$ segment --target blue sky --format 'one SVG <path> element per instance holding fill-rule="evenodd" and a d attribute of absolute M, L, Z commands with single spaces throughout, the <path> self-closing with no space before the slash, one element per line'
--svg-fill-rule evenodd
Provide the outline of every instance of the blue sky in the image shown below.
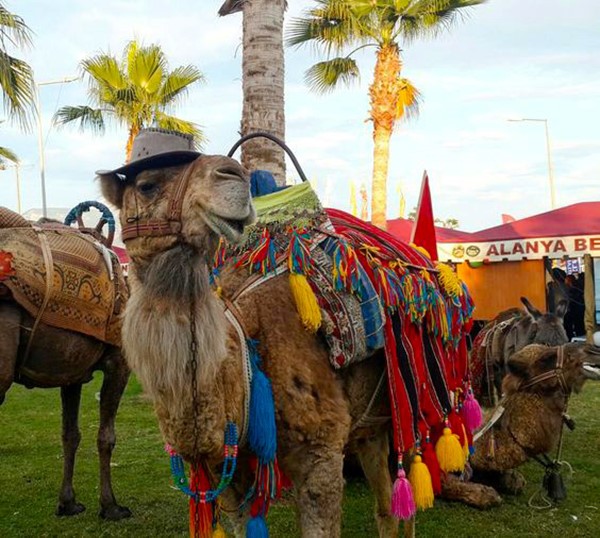
<path fill-rule="evenodd" d="M 419 119 L 399 125 L 392 139 L 388 194 L 389 218 L 399 216 L 399 188 L 405 193 L 407 211 L 416 205 L 422 172 L 428 170 L 436 217 L 458 219 L 465 230 L 472 231 L 499 224 L 502 212 L 519 218 L 549 210 L 550 202 L 544 123 L 510 123 L 507 118 L 547 118 L 549 126 L 558 206 L 600 199 L 600 4 L 595 0 L 568 2 L 561 0 L 492 0 L 471 10 L 468 17 L 435 40 L 420 41 L 403 47 L 404 74 L 419 88 L 424 98 Z M 79 60 L 104 50 L 119 55 L 126 43 L 134 37 L 147 43 L 160 43 L 173 66 L 191 63 L 201 68 L 208 82 L 194 88 L 176 114 L 202 125 L 209 140 L 206 153 L 226 153 L 237 139 L 241 112 L 241 13 L 220 19 L 216 14 L 221 1 L 105 0 L 101 3 L 69 0 L 7 0 L 6 7 L 20 14 L 35 33 L 33 48 L 23 55 L 33 67 L 39 83 L 77 74 Z M 324 96 L 309 92 L 303 82 L 304 71 L 319 59 L 311 48 L 286 50 L 286 92 L 287 140 L 326 205 L 350 209 L 350 182 L 369 185 L 371 172 L 371 127 L 365 121 L 368 110 L 367 90 L 374 61 L 371 51 L 358 57 L 362 75 L 361 84 Z M 86 103 L 86 87 L 82 81 L 63 85 L 42 86 L 40 93 L 45 141 L 47 197 L 49 207 L 72 207 L 82 200 L 99 197 L 93 171 L 123 163 L 126 131 L 112 126 L 100 137 L 71 128 L 50 128 L 50 120 L 57 107 Z M 22 210 L 41 206 L 39 163 L 36 132 L 24 133 L 4 122 L 0 131 L 0 144 L 16 151 L 22 160 Z M 15 170 L 0 171 L 0 204 L 16 209 Z M 312 4 L 309 0 L 290 0 L 287 20 Z M 290 180 L 296 177 L 289 162 Z"/>

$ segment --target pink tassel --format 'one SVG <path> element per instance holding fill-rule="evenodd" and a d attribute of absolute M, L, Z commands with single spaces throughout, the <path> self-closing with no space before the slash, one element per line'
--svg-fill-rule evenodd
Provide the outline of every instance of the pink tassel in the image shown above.
<path fill-rule="evenodd" d="M 397 478 L 394 483 L 393 488 L 391 508 L 392 515 L 401 520 L 410 520 L 416 513 L 416 507 L 411 486 L 401 465 L 398 470 Z"/>
<path fill-rule="evenodd" d="M 469 387 L 467 394 L 462 407 L 462 415 L 463 421 L 470 431 L 473 432 L 481 426 L 483 422 L 483 416 L 481 408 L 478 402 L 475 398 L 472 389 Z"/>

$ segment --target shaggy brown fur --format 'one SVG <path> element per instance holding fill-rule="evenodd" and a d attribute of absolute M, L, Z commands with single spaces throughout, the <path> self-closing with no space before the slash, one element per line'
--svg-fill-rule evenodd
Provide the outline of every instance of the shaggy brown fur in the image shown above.
<path fill-rule="evenodd" d="M 117 503 L 112 489 L 110 462 L 116 439 L 114 425 L 115 418 L 121 397 L 128 380 L 129 370 L 118 348 L 104 344 L 90 337 L 43 324 L 38 325 L 27 362 L 23 364 L 24 354 L 34 321 L 28 314 L 7 295 L 0 299 L 0 404 L 13 381 L 29 387 L 61 387 L 62 413 L 62 435 L 64 459 L 64 472 L 57 511 L 57 515 L 75 515 L 85 510 L 84 505 L 76 501 L 73 483 L 75 456 L 80 440 L 78 417 L 82 384 L 91 380 L 94 371 L 100 370 L 104 373 L 100 401 L 100 424 L 97 441 L 100 463 L 100 515 L 107 519 L 118 520 L 131 515 L 130 511 Z"/>
<path fill-rule="evenodd" d="M 487 349 L 473 349 L 472 354 L 482 360 L 486 360 L 491 374 L 491 379 L 487 379 L 486 368 L 483 369 L 482 389 L 479 395 L 484 406 L 489 407 L 493 406 L 495 400 L 494 396 L 502 397 L 502 381 L 507 372 L 508 361 L 513 354 L 530 344 L 542 344 L 548 346 L 557 346 L 567 343 L 568 339 L 564 327 L 563 320 L 567 306 L 567 301 L 560 301 L 554 313 L 542 313 L 526 299 L 522 296 L 521 300 L 526 308 L 523 310 L 512 308 L 499 314 L 481 330 L 482 335 L 489 332 L 490 336 L 486 338 Z M 480 337 L 477 342 L 483 342 Z"/>
<path fill-rule="evenodd" d="M 597 350 L 581 344 L 565 344 L 564 349 L 564 364 L 562 370 L 568 391 L 565 395 L 556 376 L 524 388 L 524 383 L 543 373 L 553 371 L 556 366 L 558 348 L 532 344 L 515 353 L 508 362 L 509 373 L 504 380 L 505 410 L 500 420 L 475 443 L 475 452 L 470 461 L 473 471 L 473 482 L 463 482 L 453 478 L 442 485 L 444 498 L 460 501 L 482 509 L 500 503 L 501 498 L 492 487 L 478 485 L 474 482 L 486 483 L 502 493 L 516 494 L 523 490 L 526 483 L 524 477 L 515 469 L 536 455 L 552 453 L 556 448 L 561 430 L 566 401 L 571 393 L 580 391 L 586 379 L 596 379 L 595 372 L 588 372 L 583 365 L 600 365 L 600 356 Z"/>
<path fill-rule="evenodd" d="M 198 160 L 184 199 L 181 236 L 135 238 L 126 243 L 132 262 L 130 274 L 131 297 L 126 310 L 123 331 L 126 356 L 154 403 L 164 437 L 188 460 L 201 456 L 214 465 L 222 459 L 223 430 L 228 419 L 241 425 L 244 393 L 243 373 L 238 335 L 223 317 L 224 304 L 208 289 L 208 265 L 221 233 L 231 242 L 239 237 L 242 226 L 253 218 L 247 176 L 235 161 L 222 157 L 202 157 Z M 387 464 L 388 442 L 385 422 L 352 429 L 352 421 L 362 416 L 384 370 L 381 357 L 337 373 L 330 367 L 324 342 L 305 331 L 297 315 L 287 276 L 281 276 L 235 299 L 248 336 L 259 341 L 264 368 L 273 385 L 278 433 L 278 456 L 281 468 L 292 479 L 303 537 L 339 537 L 343 486 L 342 465 L 345 448 L 357 452 L 376 497 L 376 515 L 380 536 L 396 536 L 398 523 L 390 516 L 391 481 Z M 101 177 L 105 196 L 121 210 L 121 222 L 125 224 L 139 218 L 164 218 L 173 185 L 170 180 L 179 168 L 141 172 L 133 183 L 122 184 L 113 176 Z M 190 305 L 195 309 L 198 345 L 199 408 L 192 410 L 190 391 Z M 226 510 L 235 510 L 248 487 L 247 451 L 242 446 L 235 484 L 225 495 Z M 247 273 L 230 268 L 222 273 L 223 299 L 231 299 Z M 389 415 L 384 396 L 380 396 L 374 408 L 376 414 Z M 196 416 L 199 420 L 199 437 L 194 440 L 192 424 Z M 242 517 L 235 521 L 241 533 Z"/>
<path fill-rule="evenodd" d="M 595 364 L 599 363 L 598 355 L 590 353 L 589 348 L 582 344 L 573 343 L 564 345 L 564 364 L 562 370 L 569 393 L 564 393 L 557 377 L 539 382 L 529 387 L 523 388 L 522 384 L 541 374 L 555 369 L 558 349 L 535 344 L 527 346 L 512 356 L 508 363 L 510 374 L 504 379 L 505 411 L 498 423 L 478 440 L 475 446 L 476 450 L 471 459 L 471 464 L 476 474 L 480 473 L 487 474 L 486 479 L 493 479 L 502 487 L 502 481 L 514 484 L 515 474 L 508 482 L 504 478 L 505 473 L 516 468 L 534 456 L 550 453 L 556 449 L 567 401 L 571 393 L 580 391 L 586 379 L 586 374 L 583 367 L 584 362 Z M 520 485 L 524 485 L 523 478 Z"/>

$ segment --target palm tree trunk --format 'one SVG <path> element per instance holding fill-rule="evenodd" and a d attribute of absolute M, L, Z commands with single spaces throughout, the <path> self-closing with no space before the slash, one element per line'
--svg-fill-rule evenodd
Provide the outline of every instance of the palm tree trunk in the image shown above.
<path fill-rule="evenodd" d="M 380 127 L 376 127 L 373 136 L 374 141 L 373 162 L 372 188 L 371 205 L 371 222 L 376 226 L 385 230 L 387 227 L 387 184 L 389 153 L 389 144 L 391 136 L 391 131 Z"/>
<path fill-rule="evenodd" d="M 126 163 L 129 163 L 131 159 L 131 154 L 132 150 L 133 142 L 140 130 L 139 126 L 135 125 L 132 125 L 129 130 L 128 140 L 126 146 Z"/>
<path fill-rule="evenodd" d="M 398 46 L 393 42 L 378 49 L 373 81 L 369 89 L 371 109 L 370 113 L 373 124 L 373 138 L 374 142 L 373 163 L 371 209 L 371 220 L 373 224 L 386 230 L 387 218 L 387 185 L 389 154 L 389 143 L 398 112 L 398 101 L 400 89 L 399 78 L 401 66 Z"/>
<path fill-rule="evenodd" d="M 286 0 L 248 0 L 244 3 L 243 20 L 243 106 L 241 129 L 242 136 L 257 131 L 266 131 L 285 141 L 284 84 L 283 23 Z M 259 138 L 246 142 L 242 147 L 241 161 L 249 171 L 260 169 L 272 172 L 278 185 L 285 185 L 285 156 L 283 150 L 267 139 Z"/>

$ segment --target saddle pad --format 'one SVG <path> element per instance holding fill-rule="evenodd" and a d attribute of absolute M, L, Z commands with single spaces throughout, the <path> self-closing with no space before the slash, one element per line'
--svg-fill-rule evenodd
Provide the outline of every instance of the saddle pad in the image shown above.
<path fill-rule="evenodd" d="M 37 316 L 44 302 L 47 289 L 47 273 L 39 234 L 43 234 L 47 240 L 52 258 L 52 285 L 46 308 L 42 314 L 41 321 L 52 326 L 88 335 L 110 344 L 120 345 L 120 320 L 118 315 L 128 297 L 128 291 L 116 254 L 105 255 L 102 246 L 91 238 L 73 229 L 54 229 L 39 231 L 30 226 L 26 227 L 0 229 L 0 250 L 11 253 L 13 274 L 2 283 L 10 290 L 15 300 L 32 316 Z"/>

